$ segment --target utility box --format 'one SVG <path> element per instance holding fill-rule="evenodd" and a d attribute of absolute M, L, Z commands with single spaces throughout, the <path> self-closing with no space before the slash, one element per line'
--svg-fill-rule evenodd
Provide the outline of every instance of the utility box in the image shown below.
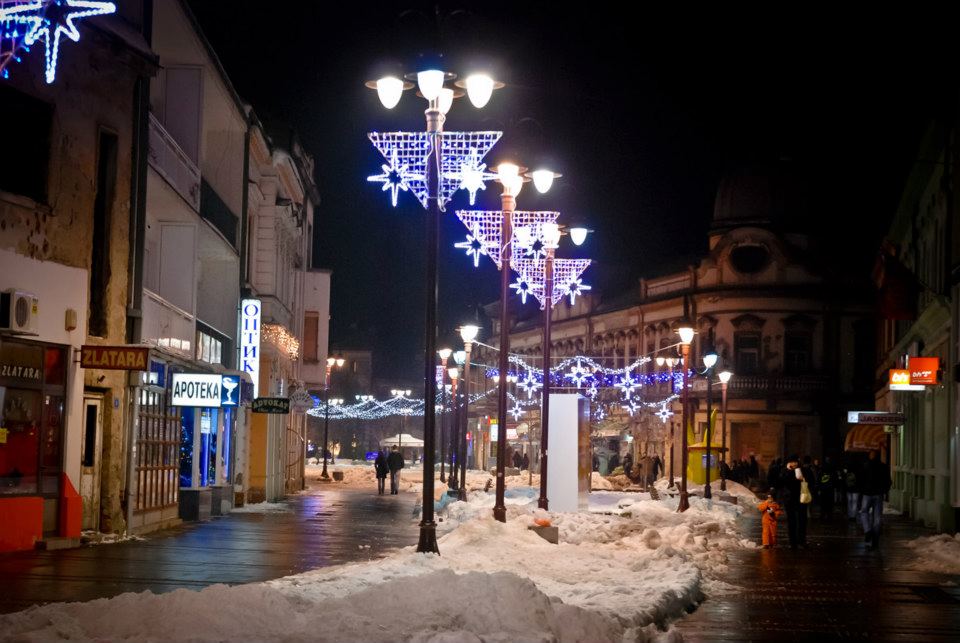
<path fill-rule="evenodd" d="M 590 434 L 589 424 L 590 408 L 589 400 L 577 394 L 551 394 L 548 430 L 548 470 L 547 493 L 549 510 L 557 512 L 574 512 L 587 509 L 591 475 Z"/>

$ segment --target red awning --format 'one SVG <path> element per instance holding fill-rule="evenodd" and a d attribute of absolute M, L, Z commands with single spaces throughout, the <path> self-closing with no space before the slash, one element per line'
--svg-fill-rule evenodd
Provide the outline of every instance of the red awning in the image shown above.
<path fill-rule="evenodd" d="M 853 425 L 848 431 L 845 440 L 844 451 L 869 451 L 873 449 L 885 450 L 887 445 L 887 436 L 882 425 Z"/>

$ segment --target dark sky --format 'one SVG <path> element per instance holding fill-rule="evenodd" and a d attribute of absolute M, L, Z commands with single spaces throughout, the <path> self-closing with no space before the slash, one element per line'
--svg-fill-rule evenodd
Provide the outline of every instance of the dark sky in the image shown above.
<path fill-rule="evenodd" d="M 459 100 L 448 116 L 446 129 L 504 129 L 505 136 L 488 157 L 492 165 L 510 153 L 530 164 L 549 159 L 564 176 L 546 196 L 526 187 L 518 200 L 521 209 L 553 209 L 588 220 L 596 233 L 577 253 L 564 247 L 564 256 L 588 256 L 597 260 L 585 279 L 612 298 L 641 276 L 655 276 L 703 253 L 718 180 L 730 167 L 786 159 L 809 179 L 807 226 L 836 252 L 865 258 L 851 268 L 868 273 L 871 255 L 892 214 L 926 120 L 958 105 L 954 79 L 960 70 L 949 36 L 949 19 L 877 13 L 875 9 L 838 13 L 833 5 L 799 4 L 777 15 L 766 5 L 723 6 L 706 13 L 695 3 L 685 3 L 673 13 L 654 11 L 649 3 L 578 3 L 579 11 L 562 10 L 563 3 L 526 2 L 482 4 L 192 0 L 188 1 L 242 97 L 251 102 L 262 119 L 290 124 L 316 159 L 321 204 L 317 215 L 316 266 L 333 269 L 332 346 L 374 349 L 377 376 L 417 378 L 421 371 L 424 297 L 424 212 L 410 194 L 402 194 L 399 208 L 390 208 L 389 196 L 364 178 L 379 171 L 380 157 L 366 138 L 367 131 L 423 130 L 423 101 L 407 91 L 398 109 L 387 111 L 363 84 L 385 62 L 396 61 L 413 71 L 419 53 L 444 55 L 449 71 L 464 71 L 473 61 L 486 61 L 507 86 L 481 111 Z M 453 330 L 476 305 L 496 300 L 498 276 L 489 259 L 478 269 L 453 245 L 466 233 L 451 211 L 442 227 L 440 266 L 441 336 L 453 339 Z M 496 186 L 478 199 L 478 207 L 498 208 Z M 467 207 L 462 192 L 454 207 Z"/>

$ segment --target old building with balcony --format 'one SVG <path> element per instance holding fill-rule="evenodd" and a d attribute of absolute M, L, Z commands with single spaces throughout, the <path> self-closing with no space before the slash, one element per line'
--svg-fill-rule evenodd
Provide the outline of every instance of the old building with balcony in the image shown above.
<path fill-rule="evenodd" d="M 803 232 L 804 200 L 792 177 L 780 168 L 762 167 L 737 172 L 725 177 L 719 186 L 706 256 L 684 270 L 641 280 L 633 291 L 605 301 L 594 291 L 571 305 L 563 301 L 553 311 L 552 350 L 556 359 L 585 354 L 608 368 L 623 368 L 644 356 L 678 357 L 677 323 L 683 318 L 692 321 L 698 333 L 691 349 L 691 370 L 702 371 L 701 357 L 708 346 L 715 347 L 721 363 L 735 372 L 729 387 L 727 460 L 756 457 L 765 468 L 773 459 L 794 453 L 836 457 L 842 452 L 848 410 L 870 408 L 875 327 L 870 286 L 849 281 L 818 249 L 815 238 Z M 598 396 L 604 413 L 594 413 L 595 434 L 614 450 L 635 449 L 635 457 L 656 454 L 679 461 L 680 403 L 672 401 L 673 416 L 664 421 L 649 409 L 627 413 L 619 390 L 609 388 Z M 539 366 L 542 335 L 539 311 L 512 319 L 511 350 Z M 695 373 L 691 381 L 695 440 L 702 440 L 707 420 L 706 379 Z M 664 400 L 674 392 L 671 382 L 641 388 L 640 401 Z M 644 374 L 667 369 L 654 360 L 637 367 Z M 720 407 L 720 385 L 713 385 L 713 408 Z M 535 428 L 538 420 L 535 410 L 524 419 Z M 671 434 L 676 437 L 677 449 L 670 454 Z"/>

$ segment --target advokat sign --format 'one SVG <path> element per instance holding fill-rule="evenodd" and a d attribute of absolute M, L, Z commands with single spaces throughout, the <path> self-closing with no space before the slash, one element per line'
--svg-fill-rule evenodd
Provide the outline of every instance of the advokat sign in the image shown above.
<path fill-rule="evenodd" d="M 252 411 L 255 413 L 280 414 L 289 414 L 290 410 L 290 402 L 289 398 L 270 397 L 255 398 L 252 402 Z"/>

